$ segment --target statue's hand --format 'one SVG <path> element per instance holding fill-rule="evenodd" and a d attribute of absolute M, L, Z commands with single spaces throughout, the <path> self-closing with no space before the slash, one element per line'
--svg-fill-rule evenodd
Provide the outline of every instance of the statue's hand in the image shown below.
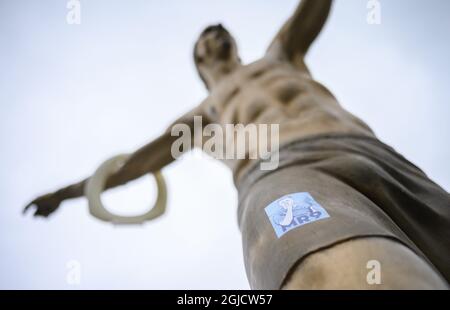
<path fill-rule="evenodd" d="M 24 214 L 31 206 L 35 205 L 36 209 L 34 213 L 34 216 L 40 216 L 47 217 L 56 210 L 59 206 L 61 202 L 61 199 L 57 197 L 57 195 L 53 193 L 51 193 L 39 197 L 30 202 L 24 209 L 23 212 Z"/>

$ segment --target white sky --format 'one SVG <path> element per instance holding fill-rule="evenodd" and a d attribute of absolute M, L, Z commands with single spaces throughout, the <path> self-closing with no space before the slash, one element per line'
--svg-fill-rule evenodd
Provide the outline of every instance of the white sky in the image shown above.
<path fill-rule="evenodd" d="M 191 58 L 194 41 L 204 26 L 221 21 L 236 36 L 244 62 L 250 62 L 261 56 L 274 34 L 296 6 L 297 0 L 275 1 L 154 1 L 82 0 L 82 22 L 80 26 L 66 25 L 66 1 L 36 1 L 0 0 L 0 142 L 3 147 L 0 156 L 0 288 L 49 288 L 72 289 L 82 288 L 203 289 L 248 289 L 243 263 L 240 236 L 236 216 L 237 197 L 230 173 L 222 164 L 196 156 L 188 156 L 163 171 L 168 183 L 169 197 L 168 212 L 163 218 L 139 227 L 114 227 L 90 217 L 85 199 L 67 202 L 50 220 L 37 220 L 21 216 L 21 207 L 36 195 L 86 177 L 105 159 L 117 153 L 132 151 L 155 137 L 175 118 L 201 101 L 206 93 L 196 74 Z M 382 0 L 382 24 L 375 26 L 366 24 L 366 0 L 339 0 L 336 4 L 326 28 L 306 59 L 313 74 L 335 94 L 343 106 L 369 123 L 381 139 L 419 166 L 434 180 L 446 189 L 450 189 L 449 60 L 450 1 Z M 128 186 L 105 195 L 105 202 L 114 210 L 129 208 L 131 213 L 145 209 L 155 194 L 150 177 L 146 177 Z M 76 259 L 81 265 L 81 285 L 73 286 L 66 284 L 67 263 Z"/>

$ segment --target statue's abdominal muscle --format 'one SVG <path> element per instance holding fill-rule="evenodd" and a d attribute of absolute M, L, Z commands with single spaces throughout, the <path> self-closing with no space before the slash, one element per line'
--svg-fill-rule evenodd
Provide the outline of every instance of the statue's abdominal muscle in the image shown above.
<path fill-rule="evenodd" d="M 271 67 L 266 70 L 256 68 L 257 74 L 252 73 L 250 65 L 230 76 L 235 82 L 227 81 L 228 89 L 215 96 L 214 101 L 219 104 L 221 112 L 219 118 L 220 124 L 280 124 L 280 143 L 312 135 L 330 132 L 339 132 L 368 135 L 374 135 L 366 124 L 342 108 L 331 93 L 323 86 L 312 79 L 310 75 L 281 64 L 278 68 Z"/>

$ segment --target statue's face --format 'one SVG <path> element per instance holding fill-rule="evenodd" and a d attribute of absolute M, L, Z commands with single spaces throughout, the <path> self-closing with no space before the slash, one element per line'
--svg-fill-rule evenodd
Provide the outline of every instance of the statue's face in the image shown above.
<path fill-rule="evenodd" d="M 237 52 L 237 47 L 234 39 L 226 29 L 220 24 L 216 25 L 210 26 L 203 31 L 195 45 L 194 52 L 194 57 L 195 63 L 199 72 L 202 77 L 206 75 L 208 70 L 212 70 L 218 66 L 225 68 L 235 68 L 240 62 Z"/>

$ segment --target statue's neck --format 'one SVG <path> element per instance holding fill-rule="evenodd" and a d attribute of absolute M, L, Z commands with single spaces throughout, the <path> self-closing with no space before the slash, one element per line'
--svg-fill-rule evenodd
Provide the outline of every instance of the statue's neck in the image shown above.
<path fill-rule="evenodd" d="M 211 90 L 217 86 L 221 81 L 222 80 L 229 75 L 239 67 L 240 67 L 240 64 L 233 63 L 229 64 L 220 63 L 212 67 L 211 69 L 204 73 L 205 78 L 208 85 L 209 90 Z"/>

